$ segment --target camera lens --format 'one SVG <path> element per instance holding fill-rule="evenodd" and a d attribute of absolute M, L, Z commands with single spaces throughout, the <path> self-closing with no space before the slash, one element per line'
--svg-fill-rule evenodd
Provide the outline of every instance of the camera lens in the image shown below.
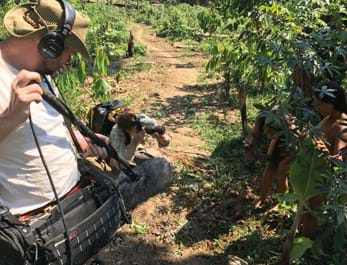
<path fill-rule="evenodd" d="M 151 128 L 145 127 L 145 132 L 148 134 L 152 134 L 157 133 L 161 135 L 163 135 L 165 132 L 165 126 L 158 126 L 160 125 L 156 126 Z"/>

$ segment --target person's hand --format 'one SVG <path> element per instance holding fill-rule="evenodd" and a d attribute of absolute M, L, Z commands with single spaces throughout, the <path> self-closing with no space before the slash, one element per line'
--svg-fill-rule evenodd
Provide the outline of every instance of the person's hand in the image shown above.
<path fill-rule="evenodd" d="M 132 139 L 132 141 L 135 145 L 142 144 L 144 143 L 145 133 L 145 131 L 142 127 L 140 131 L 135 133 Z"/>
<path fill-rule="evenodd" d="M 252 138 L 250 137 L 246 137 L 242 142 L 244 150 L 244 157 L 246 160 L 253 161 L 257 160 L 257 156 L 255 154 L 253 150 L 251 150 L 252 144 Z"/>
<path fill-rule="evenodd" d="M 103 158 L 101 159 L 106 159 L 108 156 L 108 154 L 105 148 L 103 147 L 101 147 L 93 143 L 90 138 L 86 137 L 85 139 L 88 144 L 86 151 L 84 153 L 87 157 L 90 156 L 95 156 Z M 97 133 L 98 138 L 99 138 L 104 141 L 108 144 L 109 143 L 109 139 L 107 136 L 100 134 Z"/>
<path fill-rule="evenodd" d="M 324 154 L 329 155 L 329 153 L 330 153 L 328 148 L 326 144 L 325 144 L 323 140 L 318 139 L 318 140 L 315 141 L 316 146 L 318 150 L 322 151 Z"/>
<path fill-rule="evenodd" d="M 251 148 L 251 147 L 253 143 L 253 139 L 252 137 L 248 137 L 244 139 L 243 142 L 243 147 L 244 149 L 248 149 Z"/>
<path fill-rule="evenodd" d="M 169 135 L 165 134 L 160 135 L 160 134 L 156 132 L 157 133 L 152 134 L 152 138 L 153 136 L 158 142 L 159 147 L 165 147 L 169 145 L 171 141 L 171 137 Z"/>
<path fill-rule="evenodd" d="M 87 137 L 85 137 L 78 131 L 74 131 L 74 133 L 78 142 L 82 149 L 83 153 L 86 157 L 90 157 L 95 156 L 105 159 L 109 156 L 105 148 L 103 148 L 93 143 L 91 139 Z M 104 141 L 108 144 L 109 143 L 109 139 L 108 137 L 101 134 L 96 134 L 100 139 Z"/>
<path fill-rule="evenodd" d="M 11 84 L 11 88 L 13 93 L 9 107 L 9 111 L 15 113 L 18 118 L 20 122 L 24 122 L 28 118 L 29 114 L 29 106 L 32 101 L 38 103 L 42 101 L 42 97 L 43 91 L 39 84 L 41 83 L 41 78 L 40 74 L 36 72 L 32 72 L 25 70 L 21 70 L 14 79 Z"/>

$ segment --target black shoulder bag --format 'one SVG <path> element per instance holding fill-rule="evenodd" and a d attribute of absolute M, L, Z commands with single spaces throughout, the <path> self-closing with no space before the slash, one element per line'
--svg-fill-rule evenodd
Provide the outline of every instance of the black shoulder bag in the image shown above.
<path fill-rule="evenodd" d="M 100 103 L 91 108 L 90 109 L 87 116 L 89 128 L 91 128 L 94 132 L 103 134 L 104 135 L 109 136 L 112 129 L 112 128 L 115 124 L 116 123 L 115 118 L 119 112 L 123 111 L 123 104 L 118 100 L 112 100 L 114 101 Z"/>
<path fill-rule="evenodd" d="M 0 207 L 0 230 L 17 245 L 15 255 L 24 255 L 23 264 L 52 265 L 82 265 L 110 241 L 119 227 L 125 223 L 131 222 L 118 186 L 113 176 L 103 171 L 84 158 L 78 159 L 78 165 L 81 176 L 81 188 L 70 196 L 59 200 L 53 181 L 46 164 L 30 117 L 29 117 L 35 141 L 48 176 L 56 199 L 56 204 L 51 214 L 47 215 L 42 214 L 37 216 L 29 223 L 23 223 L 18 221 L 15 216 L 11 215 L 6 207 Z M 94 143 L 106 149 L 111 157 L 119 161 L 128 169 L 127 174 L 131 180 L 135 181 L 140 178 L 127 164 L 120 160 L 114 148 L 102 140 L 91 130 L 77 119 L 65 104 L 49 92 L 45 91 L 43 97 L 47 102 L 67 119 L 71 124 L 67 126 L 78 151 L 83 153 L 72 130 L 71 123 L 86 137 L 90 138 Z M 50 81 L 45 77 L 46 81 L 52 92 Z"/>

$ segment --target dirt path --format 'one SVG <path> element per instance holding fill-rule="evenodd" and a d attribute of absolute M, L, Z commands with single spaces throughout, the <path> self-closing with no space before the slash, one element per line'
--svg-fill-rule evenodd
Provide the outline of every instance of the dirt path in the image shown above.
<path fill-rule="evenodd" d="M 196 112 L 200 111 L 202 97 L 204 92 L 197 95 L 198 78 L 203 71 L 201 55 L 197 54 L 192 54 L 184 55 L 181 49 L 176 48 L 166 40 L 162 38 L 155 37 L 148 27 L 140 26 L 136 24 L 132 26 L 132 30 L 135 37 L 135 42 L 140 43 L 146 46 L 148 51 L 148 55 L 146 59 L 146 63 L 151 65 L 151 70 L 147 72 L 142 72 L 131 79 L 123 82 L 120 85 L 121 90 L 128 96 L 132 94 L 134 108 L 138 111 L 142 111 L 151 114 L 167 126 L 169 134 L 171 135 L 173 140 L 168 150 L 174 152 L 184 153 L 194 155 L 209 155 L 203 150 L 201 141 L 198 136 L 192 129 L 187 126 L 189 120 Z"/>
<path fill-rule="evenodd" d="M 189 182 L 182 190 L 182 184 L 178 185 L 177 180 L 183 177 L 176 174 L 174 182 L 167 192 L 153 198 L 137 208 L 133 213 L 133 226 L 123 226 L 118 237 L 104 252 L 108 264 L 126 264 L 157 265 L 164 264 L 187 265 L 227 264 L 220 254 L 212 256 L 214 245 L 209 239 L 209 230 L 205 231 L 206 227 L 192 224 L 203 222 L 204 217 L 210 214 L 207 208 L 203 208 L 196 192 L 202 183 Z M 198 78 L 203 69 L 201 62 L 201 55 L 197 54 L 184 55 L 182 51 L 163 39 L 155 37 L 149 28 L 133 24 L 132 29 L 136 42 L 146 45 L 148 50 L 146 61 L 152 65 L 151 70 L 137 74 L 132 78 L 119 83 L 119 93 L 125 93 L 133 99 L 132 107 L 139 111 L 156 114 L 159 120 L 165 124 L 169 133 L 172 137 L 172 143 L 164 152 L 174 161 L 189 161 L 193 157 L 198 156 L 208 158 L 210 154 L 204 150 L 202 141 L 199 137 L 187 124 L 189 120 L 196 112 L 203 111 L 205 97 L 210 96 L 211 91 L 207 90 L 198 91 Z M 195 211 L 202 211 L 198 220 L 192 220 L 191 214 Z"/>

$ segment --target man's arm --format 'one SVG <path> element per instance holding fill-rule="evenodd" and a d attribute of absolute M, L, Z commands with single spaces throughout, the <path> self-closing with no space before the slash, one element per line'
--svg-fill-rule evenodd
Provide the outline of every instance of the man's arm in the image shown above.
<path fill-rule="evenodd" d="M 41 87 L 39 85 L 41 82 L 41 78 L 39 73 L 22 70 L 17 75 L 11 84 L 11 100 L 9 106 L 0 116 L 0 142 L 2 142 L 16 127 L 22 123 L 28 118 L 29 114 L 29 109 L 30 103 L 34 101 L 38 103 L 42 101 L 42 96 L 43 92 Z"/>
<path fill-rule="evenodd" d="M 92 142 L 88 137 L 84 137 L 80 132 L 75 130 L 74 133 L 79 144 L 83 152 L 86 157 L 90 157 L 94 156 L 101 157 L 105 159 L 109 156 L 105 148 L 100 147 Z M 96 134 L 100 139 L 104 140 L 107 144 L 109 143 L 109 139 L 108 137 L 101 134 Z"/>

